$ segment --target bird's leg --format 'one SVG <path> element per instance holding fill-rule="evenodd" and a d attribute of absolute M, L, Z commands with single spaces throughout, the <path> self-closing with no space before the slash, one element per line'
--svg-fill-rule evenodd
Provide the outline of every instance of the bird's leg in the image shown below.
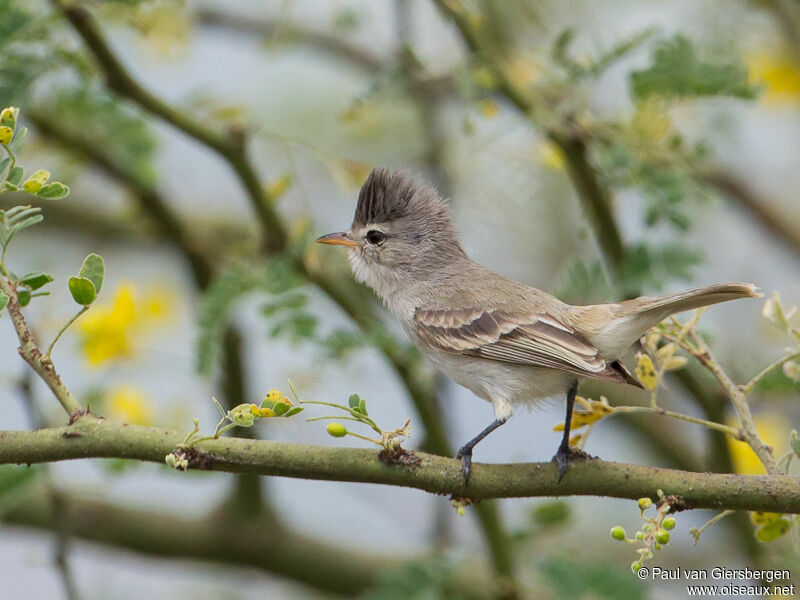
<path fill-rule="evenodd" d="M 467 485 L 470 474 L 472 459 L 472 453 L 474 446 L 507 421 L 507 418 L 502 418 L 494 421 L 476 436 L 458 449 L 455 459 L 461 459 L 462 467 L 462 472 L 464 479 L 464 484 Z"/>
<path fill-rule="evenodd" d="M 558 481 L 560 482 L 566 472 L 570 450 L 569 442 L 572 417 L 575 397 L 577 393 L 578 383 L 576 380 L 568 390 L 566 398 L 566 415 L 562 439 L 556 454 L 553 459 L 558 467 L 559 471 Z"/>

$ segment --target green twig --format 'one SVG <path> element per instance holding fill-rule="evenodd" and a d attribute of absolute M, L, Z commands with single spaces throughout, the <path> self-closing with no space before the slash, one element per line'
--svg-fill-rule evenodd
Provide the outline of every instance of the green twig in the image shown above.
<path fill-rule="evenodd" d="M 49 359 L 53 349 L 56 343 L 60 338 L 65 331 L 83 314 L 89 309 L 89 305 L 82 307 L 73 317 L 62 326 L 50 344 L 44 356 Z"/>

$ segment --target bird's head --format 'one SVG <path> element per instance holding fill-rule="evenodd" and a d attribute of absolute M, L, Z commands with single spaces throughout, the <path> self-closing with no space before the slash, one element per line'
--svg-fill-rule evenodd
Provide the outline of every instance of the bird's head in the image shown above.
<path fill-rule="evenodd" d="M 377 167 L 370 174 L 360 191 L 353 223 L 348 231 L 324 235 L 316 240 L 321 243 L 348 246 L 348 257 L 355 277 L 371 287 L 384 298 L 401 286 L 406 286 L 436 277 L 442 270 L 465 256 L 452 223 L 448 205 L 432 186 L 402 172 Z"/>

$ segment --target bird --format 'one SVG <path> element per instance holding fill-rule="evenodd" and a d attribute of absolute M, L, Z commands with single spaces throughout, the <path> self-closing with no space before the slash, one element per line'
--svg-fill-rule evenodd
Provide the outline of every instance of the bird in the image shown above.
<path fill-rule="evenodd" d="M 642 297 L 611 303 L 578 306 L 566 304 L 549 293 L 502 276 L 471 260 L 461 245 L 448 204 L 432 185 L 405 171 L 379 167 L 372 170 L 360 190 L 350 230 L 319 236 L 317 243 L 346 246 L 349 264 L 355 279 L 373 289 L 400 324 L 409 339 L 441 372 L 492 405 L 495 418 L 487 427 L 459 448 L 455 458 L 460 460 L 465 486 L 469 480 L 474 446 L 505 423 L 518 407 L 529 407 L 546 398 L 566 397 L 566 416 L 563 435 L 553 460 L 557 465 L 559 482 L 566 472 L 570 455 L 569 436 L 575 398 L 579 382 L 590 379 L 642 387 L 620 361 L 625 352 L 650 328 L 672 314 L 735 299 L 761 296 L 754 285 L 747 283 L 714 284 L 656 297 Z"/>

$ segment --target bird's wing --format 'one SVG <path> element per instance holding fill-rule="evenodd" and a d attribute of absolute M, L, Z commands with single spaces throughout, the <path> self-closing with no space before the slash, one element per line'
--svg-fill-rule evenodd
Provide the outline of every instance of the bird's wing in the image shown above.
<path fill-rule="evenodd" d="M 599 355 L 599 351 L 573 329 L 550 315 L 542 313 L 521 317 L 499 309 L 486 310 L 465 308 L 456 310 L 436 309 L 429 310 L 417 309 L 414 318 L 415 327 L 421 339 L 436 349 L 449 353 L 466 355 L 509 363 L 562 370 L 581 376 L 609 381 L 639 385 L 619 362 L 608 363 Z"/>

